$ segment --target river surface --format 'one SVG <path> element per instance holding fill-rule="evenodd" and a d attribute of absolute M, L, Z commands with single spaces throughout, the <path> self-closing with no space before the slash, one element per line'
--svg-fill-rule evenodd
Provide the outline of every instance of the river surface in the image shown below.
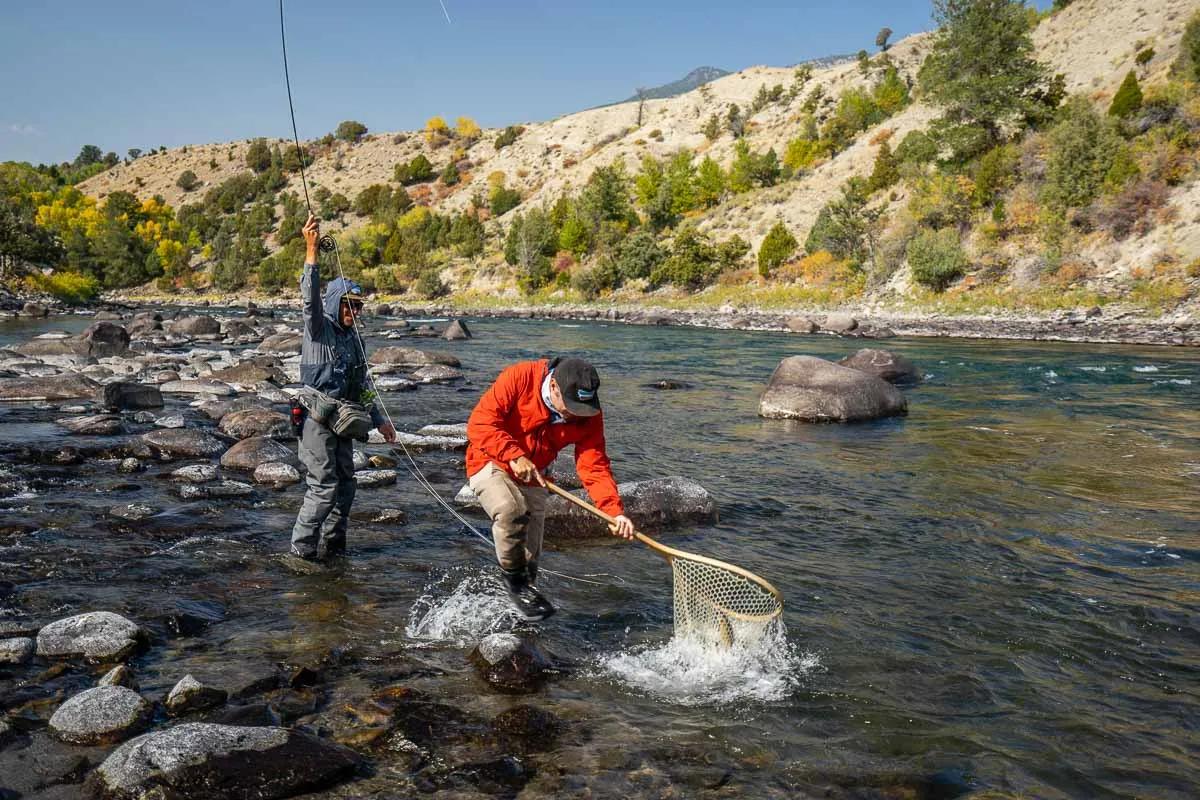
<path fill-rule="evenodd" d="M 370 346 L 409 344 L 458 356 L 471 382 L 386 396 L 398 429 L 465 420 L 479 394 L 506 362 L 549 354 L 583 354 L 599 367 L 609 449 L 618 481 L 684 474 L 710 489 L 720 505 L 720 523 L 662 534 L 668 544 L 736 563 L 774 582 L 785 598 L 786 639 L 763 651 L 722 656 L 671 643 L 670 571 L 650 550 L 612 540 L 550 548 L 543 565 L 582 581 L 548 575 L 541 583 L 561 612 L 537 629 L 539 643 L 571 668 L 531 697 L 499 696 L 476 677 L 465 657 L 481 633 L 513 627 L 490 573 L 492 554 L 403 473 L 397 487 L 360 491 L 349 563 L 322 575 L 294 575 L 271 557 L 284 549 L 302 490 L 261 491 L 248 503 L 183 502 L 159 476 L 185 462 L 157 466 L 131 479 L 106 461 L 71 467 L 5 466 L 28 486 L 0 504 L 0 576 L 19 585 L 19 613 L 44 621 L 99 608 L 147 621 L 174 607 L 219 607 L 224 618 L 196 637 L 160 640 L 134 662 L 146 696 L 164 692 L 185 673 L 230 686 L 271 662 L 303 663 L 333 650 L 350 655 L 323 704 L 402 682 L 482 719 L 523 703 L 558 715 L 567 731 L 545 751 L 525 754 L 520 796 L 784 797 L 807 796 L 948 797 L 964 788 L 1046 798 L 1196 798 L 1200 766 L 1200 354 L 1193 350 L 1054 343 L 892 339 L 883 345 L 916 361 L 926 380 L 910 390 L 907 417 L 856 425 L 810 425 L 757 418 L 757 397 L 780 358 L 798 353 L 841 358 L 862 341 L 775 333 L 469 319 L 471 342 L 370 340 Z M 0 439 L 49 447 L 69 441 L 47 412 L 11 405 L 0 408 Z M 440 492 L 450 498 L 462 483 L 460 453 L 416 457 Z M 52 328 L 80 329 L 87 320 L 0 323 L 0 347 Z M 130 501 L 148 503 L 164 511 L 137 526 L 117 523 L 105 511 Z M 375 777 L 333 791 L 339 797 L 388 791 L 386 756 Z M 373 510 L 399 507 L 409 514 L 403 527 L 365 521 Z M 644 386 L 659 378 L 687 381 L 693 388 L 665 392 Z"/>

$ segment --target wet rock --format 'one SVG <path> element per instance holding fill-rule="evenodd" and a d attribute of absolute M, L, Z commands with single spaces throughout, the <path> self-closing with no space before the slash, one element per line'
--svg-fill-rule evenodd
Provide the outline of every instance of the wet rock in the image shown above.
<path fill-rule="evenodd" d="M 195 465 L 190 465 L 179 468 L 173 471 L 170 476 L 172 480 L 191 483 L 202 483 L 212 481 L 217 479 L 219 475 L 219 471 L 216 466 L 209 464 L 199 464 Z"/>
<path fill-rule="evenodd" d="M 158 619 L 171 635 L 177 637 L 190 637 L 200 635 L 211 625 L 223 621 L 226 613 L 224 607 L 214 601 L 196 600 L 181 600 L 176 602 L 178 609 Z"/>
<path fill-rule="evenodd" d="M 553 748 L 563 727 L 561 720 L 554 714 L 529 705 L 522 704 L 501 713 L 493 719 L 491 725 L 494 735 L 504 748 L 528 753 L 535 752 L 543 752 Z"/>
<path fill-rule="evenodd" d="M 149 724 L 153 711 L 153 705 L 130 689 L 120 686 L 100 686 L 82 692 L 70 698 L 57 709 L 49 721 L 50 730 L 58 738 L 69 743 L 87 745 L 113 744 L 141 731 Z"/>
<path fill-rule="evenodd" d="M 253 478 L 256 483 L 272 485 L 277 487 L 291 485 L 299 483 L 301 479 L 299 471 L 293 466 L 286 463 L 273 462 L 259 465 L 254 469 Z"/>
<path fill-rule="evenodd" d="M 369 465 L 369 456 L 361 450 L 355 449 L 352 455 L 352 460 L 355 470 L 358 471 L 367 469 Z"/>
<path fill-rule="evenodd" d="M 439 383 L 448 383 L 463 379 L 464 375 L 461 370 L 443 365 L 427 365 L 415 369 L 410 376 L 413 381 L 426 384 Z"/>
<path fill-rule="evenodd" d="M 374 351 L 369 358 L 370 364 L 409 367 L 419 367 L 429 365 L 443 365 L 457 368 L 461 365 L 458 359 L 444 354 L 429 352 L 413 348 L 393 346 L 380 348 Z"/>
<path fill-rule="evenodd" d="M 357 485 L 359 489 L 370 488 L 375 488 L 393 485 L 397 482 L 398 474 L 395 470 L 364 470 L 356 474 Z"/>
<path fill-rule="evenodd" d="M 467 435 L 467 423 L 442 424 L 432 424 L 421 427 L 417 432 L 418 435 L 425 436 L 451 437 L 465 439 Z"/>
<path fill-rule="evenodd" d="M 106 414 L 63 418 L 57 419 L 55 423 L 77 435 L 100 436 L 110 436 L 125 433 L 120 417 Z"/>
<path fill-rule="evenodd" d="M 393 312 L 393 308 L 390 304 L 382 303 L 374 307 L 371 313 L 377 316 L 390 316 Z"/>
<path fill-rule="evenodd" d="M 412 452 L 443 451 L 462 451 L 466 449 L 467 443 L 466 438 L 451 436 L 428 436 L 399 431 L 396 435 L 396 447 L 402 445 Z M 377 431 L 371 431 L 368 442 L 375 444 L 385 443 L 382 435 Z"/>
<path fill-rule="evenodd" d="M 265 382 L 259 382 L 253 387 L 253 391 L 265 402 L 275 404 L 289 404 L 293 396 L 280 389 L 273 384 Z"/>
<path fill-rule="evenodd" d="M 198 408 L 206 416 L 210 419 L 218 422 L 229 414 L 239 411 L 265 407 L 258 398 L 244 397 L 231 400 L 215 400 L 202 403 Z"/>
<path fill-rule="evenodd" d="M 465 323 L 460 320 L 453 320 L 447 327 L 441 336 L 447 340 L 453 341 L 462 340 L 468 340 L 474 338 Z"/>
<path fill-rule="evenodd" d="M 812 356 L 792 356 L 782 360 L 772 375 L 760 400 L 759 415 L 767 418 L 794 419 L 810 422 L 849 422 L 869 420 L 906 413 L 907 403 L 902 393 L 890 384 L 871 375 Z"/>
<path fill-rule="evenodd" d="M 168 712 L 173 715 L 179 715 L 195 711 L 207 710 L 223 705 L 228 697 L 228 693 L 224 690 L 205 685 L 189 674 L 179 681 L 167 695 L 164 704 Z"/>
<path fill-rule="evenodd" d="M 181 380 L 164 383 L 160 387 L 162 392 L 170 394 L 196 394 L 211 395 L 217 397 L 230 397 L 236 395 L 237 391 L 225 383 L 209 380 Z"/>
<path fill-rule="evenodd" d="M 495 633 L 484 637 L 470 654 L 469 659 L 483 679 L 492 686 L 502 691 L 512 693 L 524 693 L 536 691 L 547 679 L 552 669 L 552 663 L 549 657 L 533 642 L 511 633 Z"/>
<path fill-rule="evenodd" d="M 279 714 L 266 703 L 250 703 L 252 704 L 230 706 L 212 714 L 207 719 L 210 723 L 229 726 L 257 727 L 264 726 L 279 726 L 282 720 Z"/>
<path fill-rule="evenodd" d="M 369 520 L 371 523 L 383 525 L 407 525 L 407 513 L 401 509 L 379 509 L 370 515 Z"/>
<path fill-rule="evenodd" d="M 43 335 L 20 345 L 16 348 L 19 353 L 32 358 L 36 358 L 46 363 L 56 363 L 66 365 L 81 365 L 89 362 L 88 345 L 80 339 L 75 337 L 61 337 L 47 338 Z"/>
<path fill-rule="evenodd" d="M 162 384 L 180 380 L 180 375 L 177 371 L 171 370 L 165 370 L 154 373 L 154 377 L 155 383 Z"/>
<path fill-rule="evenodd" d="M 661 390 L 680 390 L 693 388 L 693 384 L 681 381 L 669 379 L 663 379 L 642 385 L 646 388 Z"/>
<path fill-rule="evenodd" d="M 137 458 L 129 457 L 121 460 L 118 465 L 118 472 L 125 474 L 132 474 L 140 472 L 146 468 Z"/>
<path fill-rule="evenodd" d="M 418 389 L 419 385 L 416 381 L 398 377 L 390 376 L 381 376 L 374 379 L 374 384 L 379 391 L 384 392 L 395 392 L 414 391 Z"/>
<path fill-rule="evenodd" d="M 142 521 L 160 513 L 160 509 L 145 504 L 137 503 L 130 503 L 130 504 L 113 507 L 108 512 L 110 516 L 128 521 Z"/>
<path fill-rule="evenodd" d="M 223 480 L 204 484 L 188 483 L 182 484 L 178 490 L 180 497 L 186 500 L 205 499 L 230 499 L 251 496 L 254 490 L 252 486 L 242 482 L 230 480 Z"/>
<path fill-rule="evenodd" d="M 852 368 L 894 384 L 899 383 L 918 383 L 921 379 L 921 373 L 913 363 L 905 357 L 887 350 L 868 348 L 864 348 L 838 361 L 840 365 Z"/>
<path fill-rule="evenodd" d="M 226 320 L 221 326 L 221 332 L 228 338 L 252 337 L 257 335 L 257 331 L 254 326 L 242 320 Z"/>
<path fill-rule="evenodd" d="M 0 639 L 0 665 L 20 665 L 26 663 L 33 657 L 35 650 L 35 643 L 34 639 L 26 637 Z"/>
<path fill-rule="evenodd" d="M 218 428 L 222 433 L 240 440 L 255 437 L 265 437 L 277 439 L 293 438 L 291 423 L 287 415 L 263 407 L 256 407 L 229 413 L 221 418 Z"/>
<path fill-rule="evenodd" d="M 82 375 L 69 373 L 60 375 L 37 377 L 0 378 L 0 400 L 32 401 L 37 400 L 64 400 L 94 397 L 99 389 L 99 384 Z"/>
<path fill-rule="evenodd" d="M 821 327 L 827 331 L 837 333 L 848 333 L 858 327 L 858 321 L 852 316 L 848 314 L 835 313 L 827 315 Z"/>
<path fill-rule="evenodd" d="M 266 337 L 260 344 L 258 348 L 261 352 L 285 354 L 292 354 L 299 353 L 302 345 L 302 335 L 295 332 L 283 332 Z"/>
<path fill-rule="evenodd" d="M 81 656 L 96 661 L 114 661 L 123 659 L 138 649 L 144 638 L 144 633 L 136 624 L 117 614 L 105 611 L 97 611 L 78 615 L 52 622 L 41 629 L 37 637 L 37 654 L 42 657 L 57 658 L 68 658 Z"/>
<path fill-rule="evenodd" d="M 182 316 L 171 323 L 171 332 L 185 336 L 209 336 L 221 334 L 221 325 L 215 318 L 203 315 Z"/>
<path fill-rule="evenodd" d="M 211 435 L 198 430 L 180 429 L 161 429 L 147 432 L 140 437 L 141 441 L 163 456 L 171 458 L 191 458 L 216 456 L 224 451 L 226 446 L 222 441 Z"/>
<path fill-rule="evenodd" d="M 97 321 L 88 327 L 83 333 L 81 338 L 87 345 L 89 355 L 99 358 L 124 355 L 128 351 L 130 340 L 130 335 L 124 327 L 107 321 Z"/>
<path fill-rule="evenodd" d="M 819 327 L 814 321 L 806 317 L 790 317 L 784 322 L 787 330 L 797 333 L 810 334 L 818 331 Z"/>
<path fill-rule="evenodd" d="M 244 439 L 228 449 L 220 459 L 220 464 L 223 468 L 249 471 L 253 471 L 260 465 L 279 462 L 294 465 L 298 463 L 296 456 L 288 447 L 270 438 L 259 436 Z"/>
<path fill-rule="evenodd" d="M 180 429 L 186 427 L 186 419 L 180 414 L 171 414 L 158 417 L 153 421 L 156 427 L 167 429 Z"/>
<path fill-rule="evenodd" d="M 229 797 L 259 800 L 269 800 L 327 788 L 353 775 L 362 760 L 352 750 L 320 739 L 306 732 L 274 727 L 245 727 L 198 723 L 189 723 L 144 735 L 122 745 L 101 764 L 94 776 L 96 790 L 125 798 L 140 797 L 159 787 L 172 797 L 210 800 Z"/>
<path fill-rule="evenodd" d="M 269 383 L 280 385 L 287 383 L 287 377 L 278 367 L 269 363 L 262 363 L 252 360 L 212 372 L 210 377 L 225 383 L 249 388 L 261 383 Z"/>
<path fill-rule="evenodd" d="M 161 392 L 157 386 L 120 381 L 105 385 L 101 394 L 100 401 L 105 407 L 116 410 L 134 410 L 160 408 L 164 405 Z"/>
<path fill-rule="evenodd" d="M 126 665 L 122 664 L 115 667 L 108 671 L 98 682 L 98 686 L 117 686 L 126 688 L 136 692 L 139 688 L 135 675 L 132 669 Z"/>
<path fill-rule="evenodd" d="M 26 302 L 22 307 L 20 314 L 23 316 L 37 318 L 46 318 L 49 314 L 49 309 L 45 306 L 41 304 L 33 302 Z"/>
<path fill-rule="evenodd" d="M 389 455 L 376 453 L 369 456 L 368 463 L 371 467 L 379 469 L 393 469 L 397 467 L 399 463 L 397 459 Z"/>

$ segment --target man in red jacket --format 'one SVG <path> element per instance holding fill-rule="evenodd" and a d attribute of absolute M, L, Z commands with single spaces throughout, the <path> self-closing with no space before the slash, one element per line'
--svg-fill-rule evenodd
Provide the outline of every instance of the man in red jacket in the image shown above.
<path fill-rule="evenodd" d="M 598 394 L 599 378 L 594 366 L 579 358 L 559 358 L 515 363 L 503 370 L 493 385 L 486 391 L 468 419 L 466 466 L 470 486 L 493 521 L 492 532 L 502 576 L 518 611 L 531 620 L 546 619 L 555 609 L 534 587 L 542 545 L 546 499 L 543 475 L 563 447 L 574 444 L 577 473 L 597 506 L 617 519 L 613 534 L 632 539 L 634 528 L 621 503 L 605 447 L 603 423 Z"/>

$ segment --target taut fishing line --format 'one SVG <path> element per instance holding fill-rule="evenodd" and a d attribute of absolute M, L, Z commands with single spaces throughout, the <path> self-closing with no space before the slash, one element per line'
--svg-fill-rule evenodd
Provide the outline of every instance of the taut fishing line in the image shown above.
<path fill-rule="evenodd" d="M 430 494 L 441 507 L 490 548 L 494 546 L 491 538 L 485 535 L 439 494 L 420 469 L 411 452 L 401 438 L 397 443 L 407 462 L 406 467 L 420 486 Z M 284 2 L 280 0 L 279 5 L 281 40 L 285 78 L 290 116 L 300 169 L 300 175 L 307 208 L 310 216 L 314 216 L 308 191 L 304 169 L 305 152 L 301 149 L 295 117 L 288 65 L 284 19 Z M 363 334 L 356 314 L 351 315 L 357 345 L 364 364 L 366 376 L 373 394 L 389 425 L 395 430 L 395 425 L 378 389 L 367 358 Z M 333 235 L 325 234 L 319 240 L 320 251 L 333 252 L 339 275 L 345 281 L 345 276 L 340 257 L 340 249 Z M 542 568 L 542 572 L 573 581 L 598 585 L 609 585 L 603 582 L 572 576 Z M 450 19 L 444 3 L 439 0 L 448 23 Z M 393 454 L 398 448 L 392 447 Z"/>

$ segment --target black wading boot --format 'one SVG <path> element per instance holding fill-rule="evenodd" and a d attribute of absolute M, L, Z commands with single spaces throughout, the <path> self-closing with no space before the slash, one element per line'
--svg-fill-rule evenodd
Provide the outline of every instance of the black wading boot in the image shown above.
<path fill-rule="evenodd" d="M 519 615 L 527 621 L 538 621 L 547 619 L 555 613 L 555 607 L 532 585 L 525 569 L 509 570 L 501 568 L 501 576 L 513 604 Z M 536 566 L 532 569 L 536 576 Z"/>

